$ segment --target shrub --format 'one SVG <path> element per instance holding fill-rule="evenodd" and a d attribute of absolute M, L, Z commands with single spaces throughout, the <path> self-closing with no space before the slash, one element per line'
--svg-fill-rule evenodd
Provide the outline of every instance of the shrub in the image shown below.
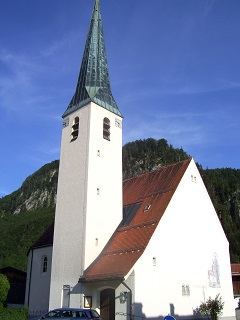
<path fill-rule="evenodd" d="M 27 320 L 28 318 L 28 310 L 27 308 L 13 309 L 8 308 L 4 308 L 0 310 L 0 319 L 3 320 Z"/>
<path fill-rule="evenodd" d="M 3 305 L 4 302 L 6 301 L 9 289 L 10 289 L 10 285 L 8 280 L 6 276 L 2 274 L 0 274 L 0 309 L 2 309 Z"/>
<path fill-rule="evenodd" d="M 224 301 L 223 303 L 222 298 L 219 293 L 215 298 L 216 299 L 213 299 L 209 297 L 207 301 L 206 302 L 202 302 L 199 307 L 198 307 L 194 310 L 194 314 L 200 313 L 201 314 L 205 316 L 210 316 L 212 320 L 217 320 L 218 318 L 222 313 L 224 305 Z"/>

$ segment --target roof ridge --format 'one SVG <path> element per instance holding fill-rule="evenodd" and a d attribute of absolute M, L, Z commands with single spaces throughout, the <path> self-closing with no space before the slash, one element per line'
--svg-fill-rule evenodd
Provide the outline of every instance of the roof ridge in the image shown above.
<path fill-rule="evenodd" d="M 187 162 L 191 163 L 189 162 L 194 158 L 190 157 L 189 158 L 178 162 L 173 164 L 167 165 L 165 165 L 157 169 L 156 169 L 142 173 L 132 177 L 128 178 L 122 181 L 125 182 L 129 180 L 138 178 L 142 176 L 147 175 L 151 173 L 160 171 L 164 169 L 169 168 L 173 166 L 174 166 Z"/>

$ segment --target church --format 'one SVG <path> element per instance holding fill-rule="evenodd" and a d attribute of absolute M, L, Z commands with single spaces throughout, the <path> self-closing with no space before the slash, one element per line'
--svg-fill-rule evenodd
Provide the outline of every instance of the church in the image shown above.
<path fill-rule="evenodd" d="M 55 221 L 29 250 L 25 304 L 29 309 L 30 314 L 43 314 L 50 309 L 61 307 L 70 307 L 93 308 L 98 310 L 102 320 L 125 319 L 162 319 L 167 315 L 172 315 L 177 319 L 194 318 L 193 311 L 202 302 L 219 294 L 224 302 L 223 319 L 235 318 L 235 314 L 228 242 L 193 158 L 169 166 L 122 181 L 122 124 L 123 116 L 113 96 L 111 91 L 100 9 L 100 0 L 95 1 L 75 92 L 63 116 L 60 161 L 56 206 Z"/>

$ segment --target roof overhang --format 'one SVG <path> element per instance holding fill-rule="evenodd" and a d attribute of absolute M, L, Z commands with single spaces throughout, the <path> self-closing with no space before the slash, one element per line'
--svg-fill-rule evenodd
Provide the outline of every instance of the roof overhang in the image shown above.
<path fill-rule="evenodd" d="M 97 283 L 101 282 L 99 283 L 106 282 L 121 282 L 125 280 L 125 278 L 123 277 L 117 277 L 105 278 L 101 278 L 87 279 L 83 277 L 83 278 L 80 277 L 78 281 L 78 283 L 85 283 L 83 284 L 92 283 Z"/>

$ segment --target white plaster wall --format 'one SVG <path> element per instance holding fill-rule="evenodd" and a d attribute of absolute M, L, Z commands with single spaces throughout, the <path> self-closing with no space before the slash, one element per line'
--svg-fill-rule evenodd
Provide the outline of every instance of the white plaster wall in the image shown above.
<path fill-rule="evenodd" d="M 116 298 L 115 303 L 115 314 L 116 312 L 115 320 L 129 319 L 129 315 L 128 318 L 122 315 L 130 314 L 130 308 L 131 308 L 130 304 L 131 298 L 130 300 L 130 295 L 132 295 L 132 305 L 135 299 L 135 276 L 134 271 L 129 274 L 129 275 L 124 282 L 127 286 L 127 287 L 122 284 L 121 284 L 116 288 L 115 293 Z M 122 293 L 125 292 L 127 297 L 126 301 L 121 300 L 121 293 Z M 130 288 L 131 290 L 128 289 Z"/>
<path fill-rule="evenodd" d="M 28 268 L 26 288 L 25 301 L 25 306 L 28 306 L 30 314 L 38 312 L 44 313 L 44 312 L 48 311 L 49 303 L 49 297 L 50 281 L 51 271 L 52 251 L 52 247 L 42 247 L 44 248 L 35 249 L 30 252 L 28 258 Z M 47 272 L 43 273 L 42 270 L 42 264 L 44 255 L 48 258 Z"/>
<path fill-rule="evenodd" d="M 83 268 L 85 228 L 85 212 L 87 180 L 88 144 L 88 140 L 90 120 L 90 107 L 84 107 L 69 116 L 69 125 L 62 130 L 62 135 L 59 172 L 58 183 L 54 233 L 53 254 L 50 294 L 50 309 L 60 307 L 62 302 L 62 285 L 70 285 L 72 290 L 75 294 L 71 294 L 71 301 L 75 300 L 79 307 L 79 292 L 76 292 L 78 279 Z M 71 142 L 72 125 L 75 117 L 79 116 L 80 121 L 79 130 L 79 136 L 75 141 Z"/>
<path fill-rule="evenodd" d="M 86 269 L 90 264 L 98 255 L 106 244 L 114 231 L 122 219 L 122 128 L 115 126 L 115 119 L 122 120 L 121 118 L 103 108 L 92 103 L 91 112 L 91 122 L 95 125 L 91 125 L 89 145 L 89 166 L 88 179 L 87 202 L 86 227 L 86 241 L 85 264 Z M 103 139 L 103 120 L 106 116 L 110 121 L 110 141 Z M 99 195 L 96 193 L 99 188 Z"/>
<path fill-rule="evenodd" d="M 62 130 L 62 137 L 59 174 L 56 209 L 51 282 L 50 297 L 50 309 L 61 306 L 62 285 L 67 285 L 71 286 L 70 307 L 79 307 L 82 303 L 81 287 L 77 282 L 83 271 L 100 252 L 121 219 L 122 205 L 122 163 L 122 129 L 115 127 L 115 117 L 119 118 L 112 113 L 92 103 L 69 115 L 69 125 Z M 111 142 L 103 139 L 103 117 L 108 117 L 111 122 Z M 71 143 L 72 124 L 77 115 L 80 121 L 78 138 Z M 100 188 L 100 195 L 97 195 L 97 188 Z M 96 237 L 99 241 L 96 247 Z M 100 149 L 100 157 L 97 155 Z"/>
<path fill-rule="evenodd" d="M 223 317 L 231 317 L 235 315 L 230 265 L 228 242 L 195 164 L 192 160 L 180 183 L 146 250 L 135 266 L 136 292 L 135 304 L 143 310 L 138 315 L 144 314 L 147 317 L 165 316 L 169 314 L 174 315 L 192 315 L 194 310 L 201 302 L 206 300 L 210 295 L 213 299 L 219 292 L 225 303 Z M 208 270 L 211 270 L 214 253 L 217 254 L 220 271 L 221 288 L 213 288 L 209 287 L 208 275 Z M 182 284 L 189 285 L 190 289 L 190 296 L 182 296 Z M 153 266 L 153 257 L 156 257 L 156 266 Z M 191 176 L 196 177 L 196 183 L 192 181 Z"/>

